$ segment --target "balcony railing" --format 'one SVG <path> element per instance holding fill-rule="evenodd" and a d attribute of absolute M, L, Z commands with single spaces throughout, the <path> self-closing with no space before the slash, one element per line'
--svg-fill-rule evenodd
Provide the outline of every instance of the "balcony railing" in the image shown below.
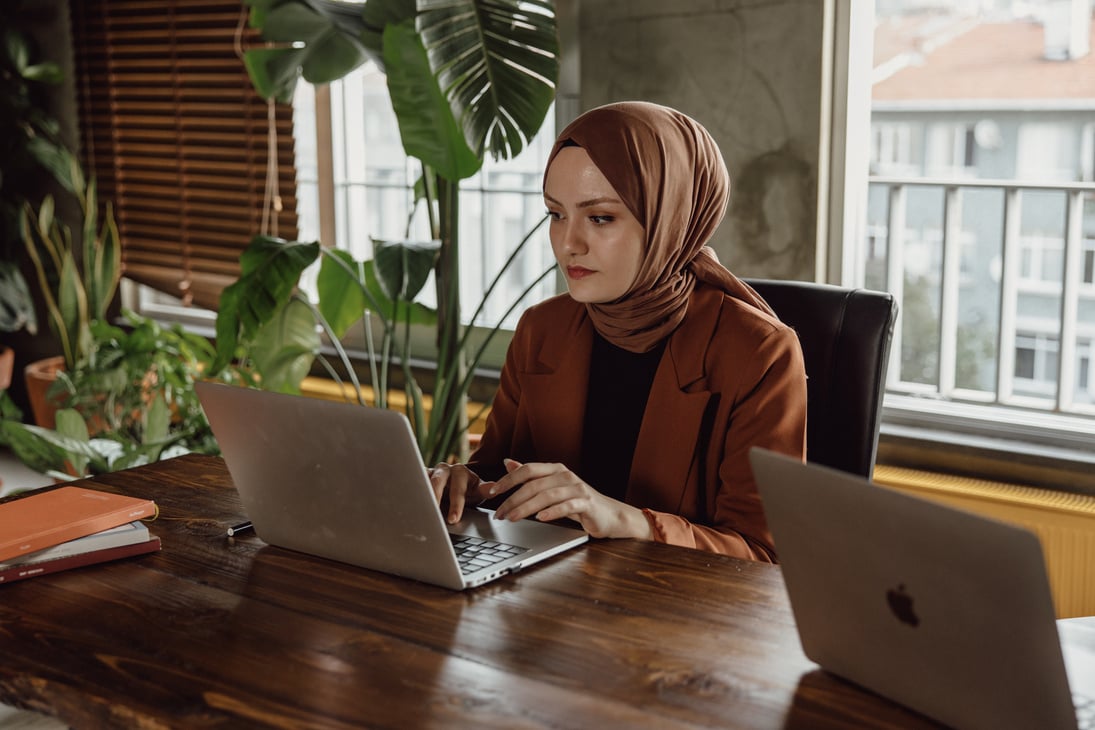
<path fill-rule="evenodd" d="M 873 176 L 869 180 L 868 228 L 859 275 L 865 286 L 891 291 L 903 306 L 895 331 L 887 385 L 887 421 L 938 427 L 942 424 L 980 433 L 998 433 L 1065 445 L 1095 445 L 1095 183 L 1040 183 L 977 179 L 937 179 Z"/>

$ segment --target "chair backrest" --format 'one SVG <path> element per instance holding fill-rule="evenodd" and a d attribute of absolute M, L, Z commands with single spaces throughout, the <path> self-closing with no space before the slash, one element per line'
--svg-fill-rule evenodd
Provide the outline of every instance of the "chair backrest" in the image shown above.
<path fill-rule="evenodd" d="M 875 460 L 890 344 L 897 313 L 897 303 L 890 293 L 795 281 L 745 279 L 767 301 L 782 321 L 797 332 L 802 348 L 808 380 L 807 431 L 807 460 L 870 478 Z"/>

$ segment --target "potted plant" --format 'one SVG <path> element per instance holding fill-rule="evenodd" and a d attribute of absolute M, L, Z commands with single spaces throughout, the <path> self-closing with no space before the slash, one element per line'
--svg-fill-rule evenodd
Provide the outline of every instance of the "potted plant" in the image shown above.
<path fill-rule="evenodd" d="M 245 61 L 256 89 L 264 96 L 289 100 L 300 76 L 315 84 L 335 81 L 371 57 L 386 71 L 389 91 L 406 154 L 421 161 L 422 175 L 418 185 L 437 245 L 430 254 L 437 290 L 437 358 L 429 420 L 444 419 L 446 423 L 421 421 L 420 445 L 427 461 L 466 451 L 458 442 L 463 438 L 471 355 L 459 305 L 459 181 L 478 171 L 488 151 L 497 157 L 513 156 L 537 133 L 554 99 L 554 82 L 559 72 L 553 4 L 542 0 L 460 0 L 417 4 L 408 0 L 370 0 L 361 6 L 309 0 L 251 0 L 251 21 L 273 45 L 245 52 Z M 266 303 L 284 301 L 300 273 L 271 264 L 256 269 L 269 275 Z M 223 332 L 253 333 L 258 327 L 246 317 L 222 324 L 242 311 L 223 301 L 218 320 L 218 350 Z M 340 271 L 359 284 L 348 289 L 366 291 L 363 263 L 356 272 L 353 262 L 332 257 L 327 272 Z M 392 257 L 410 262 L 426 260 L 408 245 L 396 245 Z M 409 288 L 392 279 L 386 286 L 399 291 L 405 305 L 414 299 Z M 424 398 L 412 381 L 408 381 L 410 400 L 420 406 Z M 290 261 L 314 244 L 299 244 L 280 261 Z M 368 301 L 372 312 L 392 311 L 392 303 Z M 380 271 L 382 255 L 378 250 L 375 270 Z M 223 345 L 229 350 L 236 345 L 236 337 Z M 274 308 L 257 311 L 273 317 Z M 380 329 L 389 333 L 392 318 Z"/>
<path fill-rule="evenodd" d="M 70 172 L 71 156 L 60 140 L 59 124 L 47 111 L 47 89 L 61 80 L 61 69 L 54 63 L 39 60 L 30 39 L 19 27 L 20 3 L 5 3 L 0 10 L 0 154 L 0 332 L 9 333 L 25 330 L 32 335 L 37 334 L 37 321 L 33 297 L 22 272 L 23 246 L 18 225 L 19 213 L 24 203 L 36 188 L 52 179 L 68 190 L 73 190 Z M 0 344 L 0 390 L 6 390 L 10 384 L 14 365 L 14 351 L 8 345 Z"/>
<path fill-rule="evenodd" d="M 10 333 L 25 329 L 32 334 L 36 333 L 37 325 L 31 297 L 28 287 L 16 263 L 10 260 L 0 261 L 0 332 Z M 10 386 L 14 370 L 15 351 L 9 346 L 0 342 L 0 392 L 6 391 Z"/>
<path fill-rule="evenodd" d="M 430 464 L 459 453 L 468 422 L 465 400 L 478 364 L 505 317 L 554 269 L 549 267 L 516 298 L 499 320 L 473 348 L 470 328 L 463 328 L 456 346 L 467 356 L 460 371 L 436 368 L 432 396 L 426 395 L 411 367 L 410 328 L 413 324 L 438 325 L 438 312 L 415 301 L 438 255 L 438 242 L 374 242 L 374 260 L 356 262 L 348 252 L 321 247 L 318 243 L 293 242 L 259 236 L 253 239 L 241 258 L 241 277 L 223 293 L 217 319 L 215 370 L 235 360 L 245 363 L 265 388 L 298 393 L 300 383 L 321 351 L 317 323 L 335 348 L 358 403 L 389 407 L 389 370 L 397 358 L 406 394 L 406 410 L 424 459 Z M 363 328 L 369 356 L 371 398 L 367 398 L 340 340 L 355 323 Z M 473 318 L 477 318 L 495 288 L 535 232 L 535 227 L 515 248 L 486 291 Z M 301 273 L 320 258 L 317 286 L 318 302 L 311 302 L 298 286 Z M 460 401 L 460 410 L 438 408 L 438 393 L 447 394 L 448 402 Z M 320 356 L 330 376 L 339 381 L 340 375 Z M 374 329 L 380 337 L 379 347 L 374 346 Z"/>
<path fill-rule="evenodd" d="M 152 320 L 127 311 L 123 328 L 100 319 L 89 323 L 92 346 L 86 359 L 73 369 L 58 372 L 59 400 L 63 407 L 55 413 L 55 428 L 24 424 L 15 412 L 0 419 L 0 439 L 29 467 L 62 480 L 126 468 L 185 453 L 220 453 L 192 386 L 198 378 L 250 383 L 245 373 L 230 369 L 213 374 L 209 367 L 214 357 L 213 347 L 204 337 L 184 331 L 180 326 L 164 327 Z"/>
<path fill-rule="evenodd" d="M 105 319 L 121 277 L 121 249 L 111 207 L 108 203 L 102 227 L 98 226 L 98 206 L 94 179 L 85 184 L 79 166 L 72 160 L 72 175 L 83 215 L 81 235 L 75 241 L 69 228 L 56 217 L 54 197 L 46 195 L 37 211 L 27 202 L 20 213 L 19 223 L 26 253 L 32 263 L 46 308 L 48 325 L 61 344 L 62 355 L 29 365 L 27 369 L 27 389 L 36 421 L 47 428 L 52 427 L 51 386 L 57 371 L 63 368 L 73 370 L 87 359 L 92 345 L 91 322 Z M 80 246 L 83 255 L 78 263 L 75 246 Z"/>

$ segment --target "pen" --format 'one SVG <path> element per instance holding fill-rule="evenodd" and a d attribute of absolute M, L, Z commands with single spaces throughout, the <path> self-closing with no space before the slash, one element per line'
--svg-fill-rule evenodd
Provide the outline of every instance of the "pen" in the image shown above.
<path fill-rule="evenodd" d="M 247 530 L 252 529 L 253 526 L 250 520 L 231 527 L 227 528 L 227 535 L 230 537 L 237 535 L 237 534 Z"/>

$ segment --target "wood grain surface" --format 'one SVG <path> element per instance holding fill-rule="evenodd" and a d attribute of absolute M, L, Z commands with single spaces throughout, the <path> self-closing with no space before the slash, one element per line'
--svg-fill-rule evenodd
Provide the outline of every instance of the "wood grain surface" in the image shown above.
<path fill-rule="evenodd" d="M 254 533 L 228 539 L 224 529 L 245 519 L 224 463 L 218 458 L 191 455 L 89 480 L 83 485 L 156 500 L 161 514 L 149 530 L 162 539 L 162 552 L 0 586 L 0 702 L 53 714 L 75 728 L 273 727 L 278 728 L 612 728 L 739 727 L 744 728 L 935 727 L 923 718 L 821 671 L 802 654 L 778 568 L 676 547 L 625 540 L 598 541 L 478 589 L 456 592 L 265 545 Z"/>

